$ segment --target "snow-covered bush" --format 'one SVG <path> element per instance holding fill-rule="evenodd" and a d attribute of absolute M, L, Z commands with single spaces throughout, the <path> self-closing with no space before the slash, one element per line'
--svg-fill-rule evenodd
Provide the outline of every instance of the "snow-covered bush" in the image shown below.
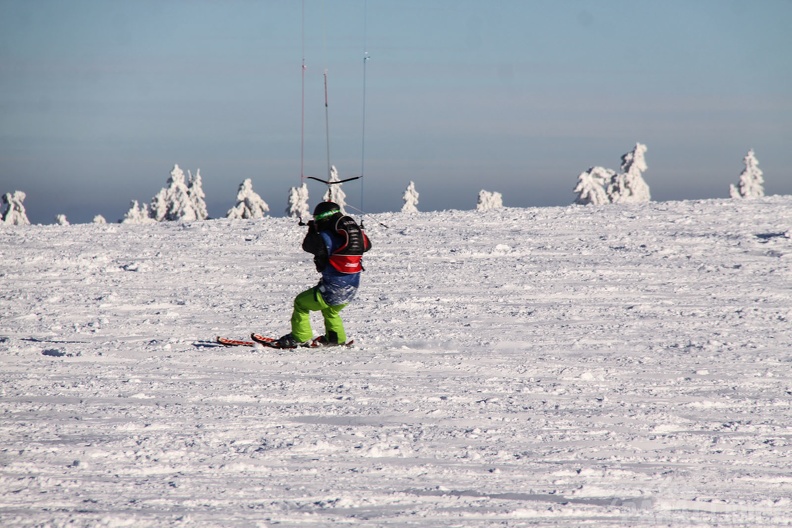
<path fill-rule="evenodd" d="M 70 223 L 67 219 L 66 215 L 64 214 L 57 214 L 55 218 L 55 224 L 63 226 L 70 225 Z"/>
<path fill-rule="evenodd" d="M 574 190 L 578 195 L 574 203 L 600 205 L 606 203 L 641 203 L 650 201 L 650 189 L 641 175 L 649 168 L 645 161 L 646 145 L 637 143 L 633 150 L 623 155 L 620 173 L 601 167 L 593 167 L 578 176 L 578 182 Z"/>
<path fill-rule="evenodd" d="M 502 194 L 498 192 L 490 192 L 485 190 L 481 190 L 478 195 L 477 211 L 486 211 L 494 209 L 498 209 L 503 207 Z"/>
<path fill-rule="evenodd" d="M 285 213 L 292 218 L 298 219 L 310 217 L 309 198 L 308 188 L 305 182 L 299 187 L 292 187 L 290 190 L 288 202 L 288 206 Z"/>
<path fill-rule="evenodd" d="M 406 213 L 418 212 L 417 205 L 419 202 L 419 194 L 416 189 L 413 181 L 410 181 L 403 195 L 403 199 L 404 203 L 401 212 Z"/>
<path fill-rule="evenodd" d="M 23 203 L 26 197 L 25 193 L 21 191 L 16 191 L 12 193 L 7 193 L 3 195 L 2 199 L 4 206 L 4 210 L 0 216 L 0 223 L 7 225 L 29 225 L 30 223 L 26 215 L 26 211 Z"/>
<path fill-rule="evenodd" d="M 754 150 L 750 149 L 748 153 L 744 158 L 745 169 L 741 172 L 738 185 L 730 184 L 730 196 L 733 198 L 756 198 L 764 196 L 764 190 L 763 186 L 764 182 L 762 170 L 758 166 L 758 162 L 755 156 Z"/>
<path fill-rule="evenodd" d="M 97 224 L 105 224 L 107 223 L 105 218 L 101 215 L 96 215 L 93 219 L 92 223 Z"/>
<path fill-rule="evenodd" d="M 323 196 L 323 201 L 330 201 L 338 204 L 342 212 L 344 212 L 346 204 L 345 199 L 346 199 L 346 195 L 342 189 L 340 183 L 332 183 L 340 181 L 339 174 L 335 166 L 331 166 L 328 189 Z"/>
<path fill-rule="evenodd" d="M 269 210 L 269 206 L 253 189 L 252 180 L 248 178 L 241 183 L 238 192 L 236 205 L 228 211 L 226 217 L 230 219 L 254 219 L 263 218 Z"/>
<path fill-rule="evenodd" d="M 149 207 L 145 204 L 139 204 L 137 200 L 133 200 L 130 205 L 130 208 L 124 216 L 120 223 L 129 224 L 140 224 L 153 223 L 157 221 L 150 214 Z"/>
<path fill-rule="evenodd" d="M 168 186 L 162 189 L 152 199 L 150 207 L 150 214 L 155 221 L 192 221 L 205 219 L 196 208 L 196 203 L 186 182 L 184 174 L 177 163 L 172 170 L 167 182 Z M 200 194 L 204 194 L 201 189 Z"/>
<path fill-rule="evenodd" d="M 613 170 L 598 166 L 590 168 L 579 175 L 578 179 L 578 183 L 574 190 L 577 195 L 575 203 L 583 205 L 591 204 L 594 205 L 600 205 L 609 203 L 610 201 L 605 188 L 616 174 Z"/>

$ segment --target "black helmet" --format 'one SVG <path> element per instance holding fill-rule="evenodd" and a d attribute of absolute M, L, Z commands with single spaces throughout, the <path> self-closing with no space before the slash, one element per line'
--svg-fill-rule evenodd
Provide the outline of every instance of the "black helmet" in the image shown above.
<path fill-rule="evenodd" d="M 315 222 L 319 222 L 325 220 L 329 218 L 335 214 L 341 212 L 341 209 L 339 205 L 333 202 L 328 201 L 326 202 L 320 202 L 315 208 L 313 214 Z"/>

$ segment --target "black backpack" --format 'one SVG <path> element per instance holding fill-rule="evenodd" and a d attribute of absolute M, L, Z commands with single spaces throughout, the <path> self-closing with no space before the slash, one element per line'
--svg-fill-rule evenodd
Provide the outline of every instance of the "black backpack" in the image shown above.
<path fill-rule="evenodd" d="M 339 234 L 345 238 L 345 243 L 334 252 L 333 255 L 356 256 L 361 255 L 370 248 L 370 243 L 367 236 L 353 218 L 346 216 L 341 216 L 335 223 L 334 229 Z"/>
<path fill-rule="evenodd" d="M 361 259 L 364 252 L 368 251 L 371 247 L 370 241 L 359 225 L 349 216 L 342 215 L 335 221 L 334 228 L 336 232 L 344 238 L 345 242 L 329 256 L 329 261 L 333 268 L 342 273 L 357 273 L 363 270 Z"/>

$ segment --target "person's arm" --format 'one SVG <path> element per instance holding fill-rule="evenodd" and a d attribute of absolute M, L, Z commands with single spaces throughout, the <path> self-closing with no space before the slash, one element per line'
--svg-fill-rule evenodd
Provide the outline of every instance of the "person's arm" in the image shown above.
<path fill-rule="evenodd" d="M 329 260 L 327 248 L 324 240 L 320 233 L 316 230 L 315 225 L 311 220 L 308 225 L 309 227 L 308 232 L 305 237 L 302 244 L 302 249 L 314 255 L 314 261 L 317 271 L 322 272 L 326 267 Z"/>

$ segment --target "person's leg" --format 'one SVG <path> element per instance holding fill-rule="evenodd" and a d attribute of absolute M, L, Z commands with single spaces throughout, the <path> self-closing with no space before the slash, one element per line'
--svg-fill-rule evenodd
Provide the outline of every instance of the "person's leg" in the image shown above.
<path fill-rule="evenodd" d="M 328 307 L 315 287 L 302 292 L 295 298 L 293 312 L 291 318 L 291 334 L 298 342 L 305 342 L 313 339 L 313 333 L 310 322 L 310 311 L 316 311 L 323 310 Z"/>
<path fill-rule="evenodd" d="M 347 338 L 342 320 L 340 316 L 340 313 L 347 304 L 341 304 L 343 305 L 330 306 L 324 305 L 327 307 L 321 310 L 324 318 L 325 328 L 325 336 L 330 343 L 337 343 L 341 344 L 346 343 Z"/>

